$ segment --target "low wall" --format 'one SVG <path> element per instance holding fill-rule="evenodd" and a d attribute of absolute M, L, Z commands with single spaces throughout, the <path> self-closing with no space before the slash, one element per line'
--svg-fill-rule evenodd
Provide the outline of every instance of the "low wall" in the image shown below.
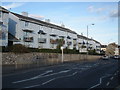
<path fill-rule="evenodd" d="M 6 53 L 2 53 L 2 59 L 3 73 L 5 72 L 9 72 L 11 70 L 13 71 L 26 68 L 26 69 L 29 68 L 44 66 L 57 64 L 62 63 L 61 56 L 61 54 L 53 53 L 28 53 L 22 54 Z M 64 54 L 64 62 L 77 61 L 81 61 L 86 60 L 91 61 L 96 60 L 100 58 L 100 56 L 91 55 L 85 56 L 87 55 L 77 54 Z"/>

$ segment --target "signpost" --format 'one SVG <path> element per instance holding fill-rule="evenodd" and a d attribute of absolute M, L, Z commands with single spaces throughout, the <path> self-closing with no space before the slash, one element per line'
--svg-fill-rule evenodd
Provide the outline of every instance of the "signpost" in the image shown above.
<path fill-rule="evenodd" d="M 61 47 L 62 53 L 62 64 L 64 60 L 63 59 L 63 51 L 64 47 Z"/>

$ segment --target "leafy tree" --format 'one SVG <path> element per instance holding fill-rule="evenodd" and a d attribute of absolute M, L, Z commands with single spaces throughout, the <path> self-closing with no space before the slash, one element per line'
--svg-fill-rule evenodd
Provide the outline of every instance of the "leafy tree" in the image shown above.
<path fill-rule="evenodd" d="M 57 39 L 56 41 L 58 45 L 57 44 L 57 49 L 58 49 L 62 48 L 60 47 L 63 46 L 65 42 L 64 39 Z"/>

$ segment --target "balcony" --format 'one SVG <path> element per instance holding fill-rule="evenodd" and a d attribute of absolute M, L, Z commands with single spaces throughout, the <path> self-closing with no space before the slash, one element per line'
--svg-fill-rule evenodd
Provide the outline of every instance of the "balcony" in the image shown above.
<path fill-rule="evenodd" d="M 73 43 L 71 42 L 67 42 L 67 45 L 71 45 Z"/>
<path fill-rule="evenodd" d="M 46 35 L 44 34 L 46 34 L 43 30 L 39 30 L 38 34 Z"/>
<path fill-rule="evenodd" d="M 59 36 L 59 38 L 64 39 L 66 37 L 64 36 Z"/>
<path fill-rule="evenodd" d="M 55 34 L 50 34 L 50 36 L 54 37 L 58 36 Z"/>
<path fill-rule="evenodd" d="M 67 36 L 67 39 L 71 39 L 71 37 L 69 36 Z"/>
<path fill-rule="evenodd" d="M 33 42 L 33 37 L 25 37 L 22 39 L 26 42 Z"/>
<path fill-rule="evenodd" d="M 53 44 L 57 44 L 57 41 L 53 39 L 50 39 L 50 43 Z"/>
<path fill-rule="evenodd" d="M 30 29 L 23 29 L 24 32 L 27 32 L 32 33 L 34 31 Z"/>
<path fill-rule="evenodd" d="M 38 42 L 41 43 L 46 43 L 46 38 L 38 38 Z"/>

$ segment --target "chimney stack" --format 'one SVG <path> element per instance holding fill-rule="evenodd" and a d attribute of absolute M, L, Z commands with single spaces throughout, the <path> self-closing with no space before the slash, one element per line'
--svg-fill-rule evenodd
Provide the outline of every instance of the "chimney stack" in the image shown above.
<path fill-rule="evenodd" d="M 45 22 L 50 23 L 50 19 L 45 19 Z"/>
<path fill-rule="evenodd" d="M 28 17 L 28 12 L 22 12 L 22 15 Z"/>

